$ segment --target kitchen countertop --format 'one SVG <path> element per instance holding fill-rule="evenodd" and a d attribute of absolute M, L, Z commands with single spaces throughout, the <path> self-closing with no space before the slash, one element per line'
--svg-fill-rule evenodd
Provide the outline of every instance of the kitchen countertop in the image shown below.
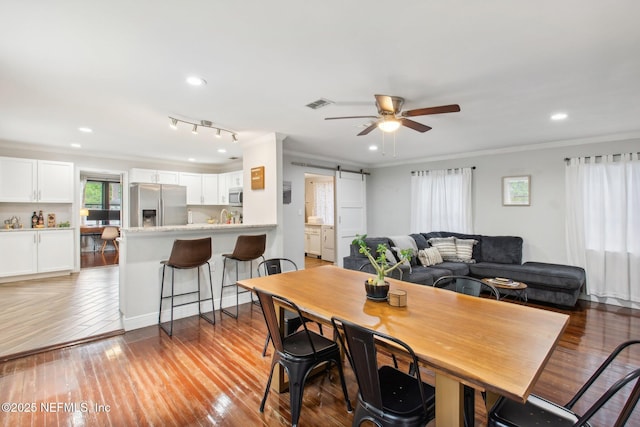
<path fill-rule="evenodd" d="M 74 227 L 52 227 L 36 228 L 32 228 L 28 227 L 30 228 L 15 229 L 9 228 L 11 229 L 2 228 L 1 227 L 0 232 L 16 232 L 33 231 L 37 231 L 58 230 L 73 230 L 76 228 Z"/>
<path fill-rule="evenodd" d="M 168 226 L 148 227 L 136 227 L 122 228 L 121 231 L 128 233 L 150 233 L 165 232 L 188 231 L 207 231 L 242 230 L 256 228 L 275 228 L 277 224 L 213 224 L 203 223 L 201 224 L 175 225 Z"/>

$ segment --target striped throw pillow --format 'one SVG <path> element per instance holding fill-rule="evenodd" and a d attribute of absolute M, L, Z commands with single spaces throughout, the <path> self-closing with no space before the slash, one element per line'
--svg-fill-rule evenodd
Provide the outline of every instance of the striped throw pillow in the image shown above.
<path fill-rule="evenodd" d="M 447 237 L 445 238 L 435 237 L 428 240 L 432 247 L 436 247 L 438 250 L 443 260 L 446 261 L 457 259 L 457 252 L 456 248 L 455 237 Z"/>
<path fill-rule="evenodd" d="M 472 260 L 473 247 L 477 242 L 477 240 L 471 239 L 459 239 L 455 239 L 457 258 L 461 260 Z"/>

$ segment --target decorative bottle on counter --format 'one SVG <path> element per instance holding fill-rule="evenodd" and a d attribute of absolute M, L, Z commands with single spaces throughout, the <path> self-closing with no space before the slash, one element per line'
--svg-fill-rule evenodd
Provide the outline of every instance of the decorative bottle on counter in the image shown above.
<path fill-rule="evenodd" d="M 36 213 L 36 211 L 34 211 L 32 216 L 31 219 L 31 227 L 35 229 L 38 223 L 38 216 Z"/>
<path fill-rule="evenodd" d="M 43 211 L 41 210 L 39 211 L 38 220 L 38 228 L 44 228 L 44 220 Z"/>

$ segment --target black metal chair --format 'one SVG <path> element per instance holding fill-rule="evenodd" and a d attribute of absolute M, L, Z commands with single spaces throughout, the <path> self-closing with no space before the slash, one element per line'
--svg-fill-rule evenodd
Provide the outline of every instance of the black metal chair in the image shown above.
<path fill-rule="evenodd" d="M 198 303 L 198 315 L 212 324 L 215 324 L 215 309 L 210 265 L 208 261 L 212 255 L 212 238 L 208 238 L 185 240 L 176 239 L 173 244 L 171 253 L 169 259 L 161 262 L 163 265 L 160 298 L 160 304 L 158 322 L 159 326 L 170 336 L 172 336 L 173 328 L 173 313 L 175 307 Z M 174 281 L 176 269 L 183 270 L 197 268 L 198 286 L 197 291 L 192 291 L 175 294 Z M 208 266 L 207 270 L 209 274 L 210 294 L 210 298 L 202 299 L 200 291 L 200 267 L 206 264 Z M 170 326 L 167 330 L 161 321 L 162 317 L 162 308 L 164 299 L 170 299 Z M 165 270 L 168 266 L 172 270 L 171 283 L 171 291 L 170 295 L 164 295 Z M 211 300 L 212 306 L 212 320 L 201 312 L 201 302 Z M 174 298 L 197 294 L 197 299 L 176 303 Z"/>
<path fill-rule="evenodd" d="M 623 350 L 635 344 L 640 344 L 640 340 L 630 340 L 619 345 L 607 358 L 567 404 L 561 405 L 547 400 L 535 395 L 530 395 L 525 403 L 517 402 L 501 397 L 489 412 L 489 427 L 515 427 L 549 425 L 561 427 L 566 426 L 589 426 L 589 420 L 615 395 L 635 380 L 635 383 L 618 415 L 617 419 L 614 424 L 612 419 L 606 420 L 609 426 L 621 427 L 626 425 L 640 397 L 640 368 L 634 369 L 624 375 L 610 387 L 581 415 L 575 413 L 572 409 L 600 376 Z M 621 371 L 620 367 L 611 367 L 609 371 L 612 376 Z"/>
<path fill-rule="evenodd" d="M 239 294 L 249 292 L 249 290 L 241 290 L 237 284 L 239 277 L 238 269 L 240 262 L 251 262 L 261 257 L 264 262 L 264 254 L 266 247 L 266 233 L 259 235 L 239 235 L 236 241 L 233 253 L 229 254 L 223 254 L 223 264 L 220 305 L 221 304 L 221 317 L 223 312 L 224 313 L 234 318 L 238 318 L 238 312 Z M 235 314 L 226 309 L 222 308 L 222 302 L 224 294 L 224 290 L 229 287 L 235 287 L 235 309 Z M 235 261 L 236 273 L 236 279 L 234 283 L 229 284 L 225 284 L 227 261 Z M 250 267 L 250 277 L 253 277 L 253 269 Z"/>
<path fill-rule="evenodd" d="M 378 345 L 388 345 L 404 349 L 414 365 L 418 367 L 416 355 L 407 344 L 395 338 L 333 316 L 332 323 L 345 349 L 359 386 L 358 399 L 352 425 L 357 426 L 368 420 L 379 426 L 423 426 L 435 417 L 435 387 L 422 382 L 419 369 L 414 369 L 411 374 L 405 373 L 395 367 L 381 364 L 377 351 Z M 341 334 L 340 330 L 344 332 L 346 347 Z"/>
<path fill-rule="evenodd" d="M 476 296 L 480 296 L 484 294 L 488 294 L 498 300 L 500 299 L 499 291 L 492 285 L 484 282 L 478 279 L 466 276 L 455 276 L 444 276 L 439 278 L 433 283 L 433 287 L 442 288 L 469 295 Z"/>
<path fill-rule="evenodd" d="M 274 352 L 269 377 L 260 407 L 260 412 L 264 412 L 264 408 L 269 392 L 274 369 L 278 363 L 286 370 L 289 381 L 291 420 L 292 426 L 297 426 L 301 409 L 304 385 L 309 374 L 316 366 L 326 362 L 337 364 L 341 383 L 348 411 L 352 412 L 352 408 L 349 400 L 342 367 L 340 350 L 337 343 L 321 335 L 307 329 L 306 323 L 302 321 L 302 315 L 298 307 L 292 302 L 285 298 L 258 289 L 254 289 L 258 297 L 271 338 L 274 348 Z M 276 307 L 274 301 L 295 313 L 299 316 L 303 329 L 286 337 L 281 331 L 276 315 Z"/>
<path fill-rule="evenodd" d="M 361 271 L 369 273 L 376 274 L 376 272 L 371 263 L 369 262 L 368 262 L 364 264 L 358 269 Z M 389 277 L 394 278 L 392 279 L 402 280 L 402 276 L 403 274 L 401 269 L 400 268 L 396 268 L 390 272 Z"/>
<path fill-rule="evenodd" d="M 498 300 L 500 299 L 499 291 L 493 286 L 478 279 L 466 276 L 452 276 L 444 276 L 439 278 L 434 282 L 433 287 L 451 290 L 455 292 L 478 297 L 483 295 L 487 295 Z M 471 387 L 464 385 L 464 392 L 465 424 L 468 427 L 473 426 L 475 422 L 475 390 Z M 485 398 L 484 392 L 482 397 Z"/>
<path fill-rule="evenodd" d="M 259 276 L 264 276 L 282 273 L 284 271 L 297 271 L 298 268 L 295 262 L 287 258 L 271 258 L 262 262 L 258 265 L 257 270 Z M 285 336 L 291 335 L 298 330 L 302 323 L 297 313 L 285 309 L 283 318 L 284 324 L 284 332 Z M 262 354 L 263 358 L 265 356 L 269 342 L 271 339 L 271 335 L 268 331 Z M 323 332 L 321 323 L 317 323 L 321 335 Z M 303 318 L 304 322 L 311 321 L 311 319 Z"/>

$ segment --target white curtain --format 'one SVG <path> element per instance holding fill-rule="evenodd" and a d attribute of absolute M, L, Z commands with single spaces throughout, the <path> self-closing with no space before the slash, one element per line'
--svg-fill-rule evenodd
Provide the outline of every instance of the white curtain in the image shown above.
<path fill-rule="evenodd" d="M 318 181 L 314 183 L 314 214 L 322 218 L 324 224 L 334 224 L 334 206 L 333 181 Z"/>
<path fill-rule="evenodd" d="M 590 158 L 578 158 L 570 159 L 567 165 L 565 175 L 567 196 L 566 219 L 568 259 L 570 263 L 585 268 L 587 275 L 587 294 L 601 297 L 612 297 L 630 301 L 640 301 L 640 161 L 637 153 L 617 156 L 610 155 Z"/>
<path fill-rule="evenodd" d="M 456 169 L 421 171 L 413 172 L 411 179 L 411 233 L 438 231 L 447 231 L 463 233 L 473 233 L 472 201 L 471 197 L 472 189 L 472 168 L 467 168 Z"/>

